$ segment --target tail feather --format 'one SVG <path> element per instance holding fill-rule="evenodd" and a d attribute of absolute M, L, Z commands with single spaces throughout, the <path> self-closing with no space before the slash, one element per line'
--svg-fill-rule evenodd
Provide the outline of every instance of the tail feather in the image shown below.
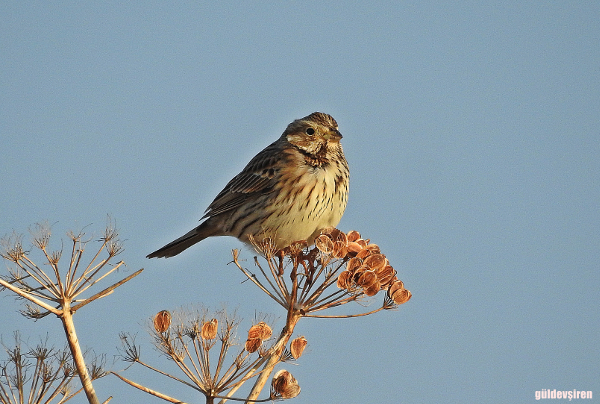
<path fill-rule="evenodd" d="M 208 237 L 215 235 L 214 229 L 206 225 L 207 221 L 201 224 L 201 225 L 182 236 L 164 246 L 148 255 L 147 258 L 166 258 L 175 256 L 195 244 L 203 240 Z"/>

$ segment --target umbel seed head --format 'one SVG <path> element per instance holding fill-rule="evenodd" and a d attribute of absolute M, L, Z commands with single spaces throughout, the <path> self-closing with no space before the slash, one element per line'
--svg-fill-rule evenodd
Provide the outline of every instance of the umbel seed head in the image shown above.
<path fill-rule="evenodd" d="M 251 339 L 248 339 L 245 344 L 245 350 L 249 352 L 249 353 L 253 353 L 257 351 L 260 347 L 262 344 L 262 340 L 259 338 L 255 338 Z"/>
<path fill-rule="evenodd" d="M 298 359 L 302 354 L 307 344 L 307 340 L 304 336 L 300 336 L 293 340 L 290 345 L 290 350 L 291 354 L 294 359 Z"/>
<path fill-rule="evenodd" d="M 202 324 L 201 331 L 201 338 L 206 340 L 210 340 L 216 338 L 218 329 L 218 321 L 215 317 L 209 321 L 207 321 Z"/>
<path fill-rule="evenodd" d="M 293 398 L 297 396 L 300 392 L 300 388 L 295 378 L 288 371 L 284 370 L 279 370 L 274 376 L 272 380 L 272 391 L 276 397 L 278 396 L 284 399 Z"/>
<path fill-rule="evenodd" d="M 153 320 L 154 327 L 157 332 L 160 333 L 166 332 L 171 323 L 171 315 L 169 311 L 164 310 L 159 312 L 155 315 L 155 316 Z"/>
<path fill-rule="evenodd" d="M 265 340 L 270 338 L 272 334 L 272 330 L 270 326 L 264 322 L 261 321 L 250 328 L 248 332 L 248 340 L 257 338 L 261 340 Z"/>

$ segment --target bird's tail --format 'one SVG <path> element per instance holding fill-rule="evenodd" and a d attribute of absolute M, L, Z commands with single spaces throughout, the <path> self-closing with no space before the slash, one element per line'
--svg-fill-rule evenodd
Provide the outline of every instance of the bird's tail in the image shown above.
<path fill-rule="evenodd" d="M 195 244 L 203 240 L 208 237 L 215 235 L 214 227 L 207 225 L 207 221 L 195 228 L 184 235 L 148 255 L 147 258 L 166 258 L 175 256 Z"/>

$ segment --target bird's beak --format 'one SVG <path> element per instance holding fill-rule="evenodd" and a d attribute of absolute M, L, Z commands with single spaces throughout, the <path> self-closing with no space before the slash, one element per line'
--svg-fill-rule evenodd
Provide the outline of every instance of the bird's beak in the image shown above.
<path fill-rule="evenodd" d="M 338 141 L 343 138 L 342 134 L 336 129 L 328 131 L 323 137 L 327 140 L 336 141 Z"/>

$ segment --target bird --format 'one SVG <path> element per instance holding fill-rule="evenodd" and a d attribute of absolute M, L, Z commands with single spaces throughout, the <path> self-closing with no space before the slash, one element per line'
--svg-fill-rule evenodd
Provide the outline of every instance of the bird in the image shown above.
<path fill-rule="evenodd" d="M 147 258 L 166 258 L 175 256 L 204 239 L 215 236 L 233 236 L 247 244 L 268 238 L 276 249 L 282 249 L 297 241 L 305 241 L 311 245 L 322 229 L 337 226 L 346 208 L 349 190 L 349 168 L 340 141 L 342 137 L 335 119 L 329 115 L 318 111 L 291 122 L 280 137 L 257 154 L 223 189 L 206 209 L 202 223 L 187 233 L 148 255 Z"/>

